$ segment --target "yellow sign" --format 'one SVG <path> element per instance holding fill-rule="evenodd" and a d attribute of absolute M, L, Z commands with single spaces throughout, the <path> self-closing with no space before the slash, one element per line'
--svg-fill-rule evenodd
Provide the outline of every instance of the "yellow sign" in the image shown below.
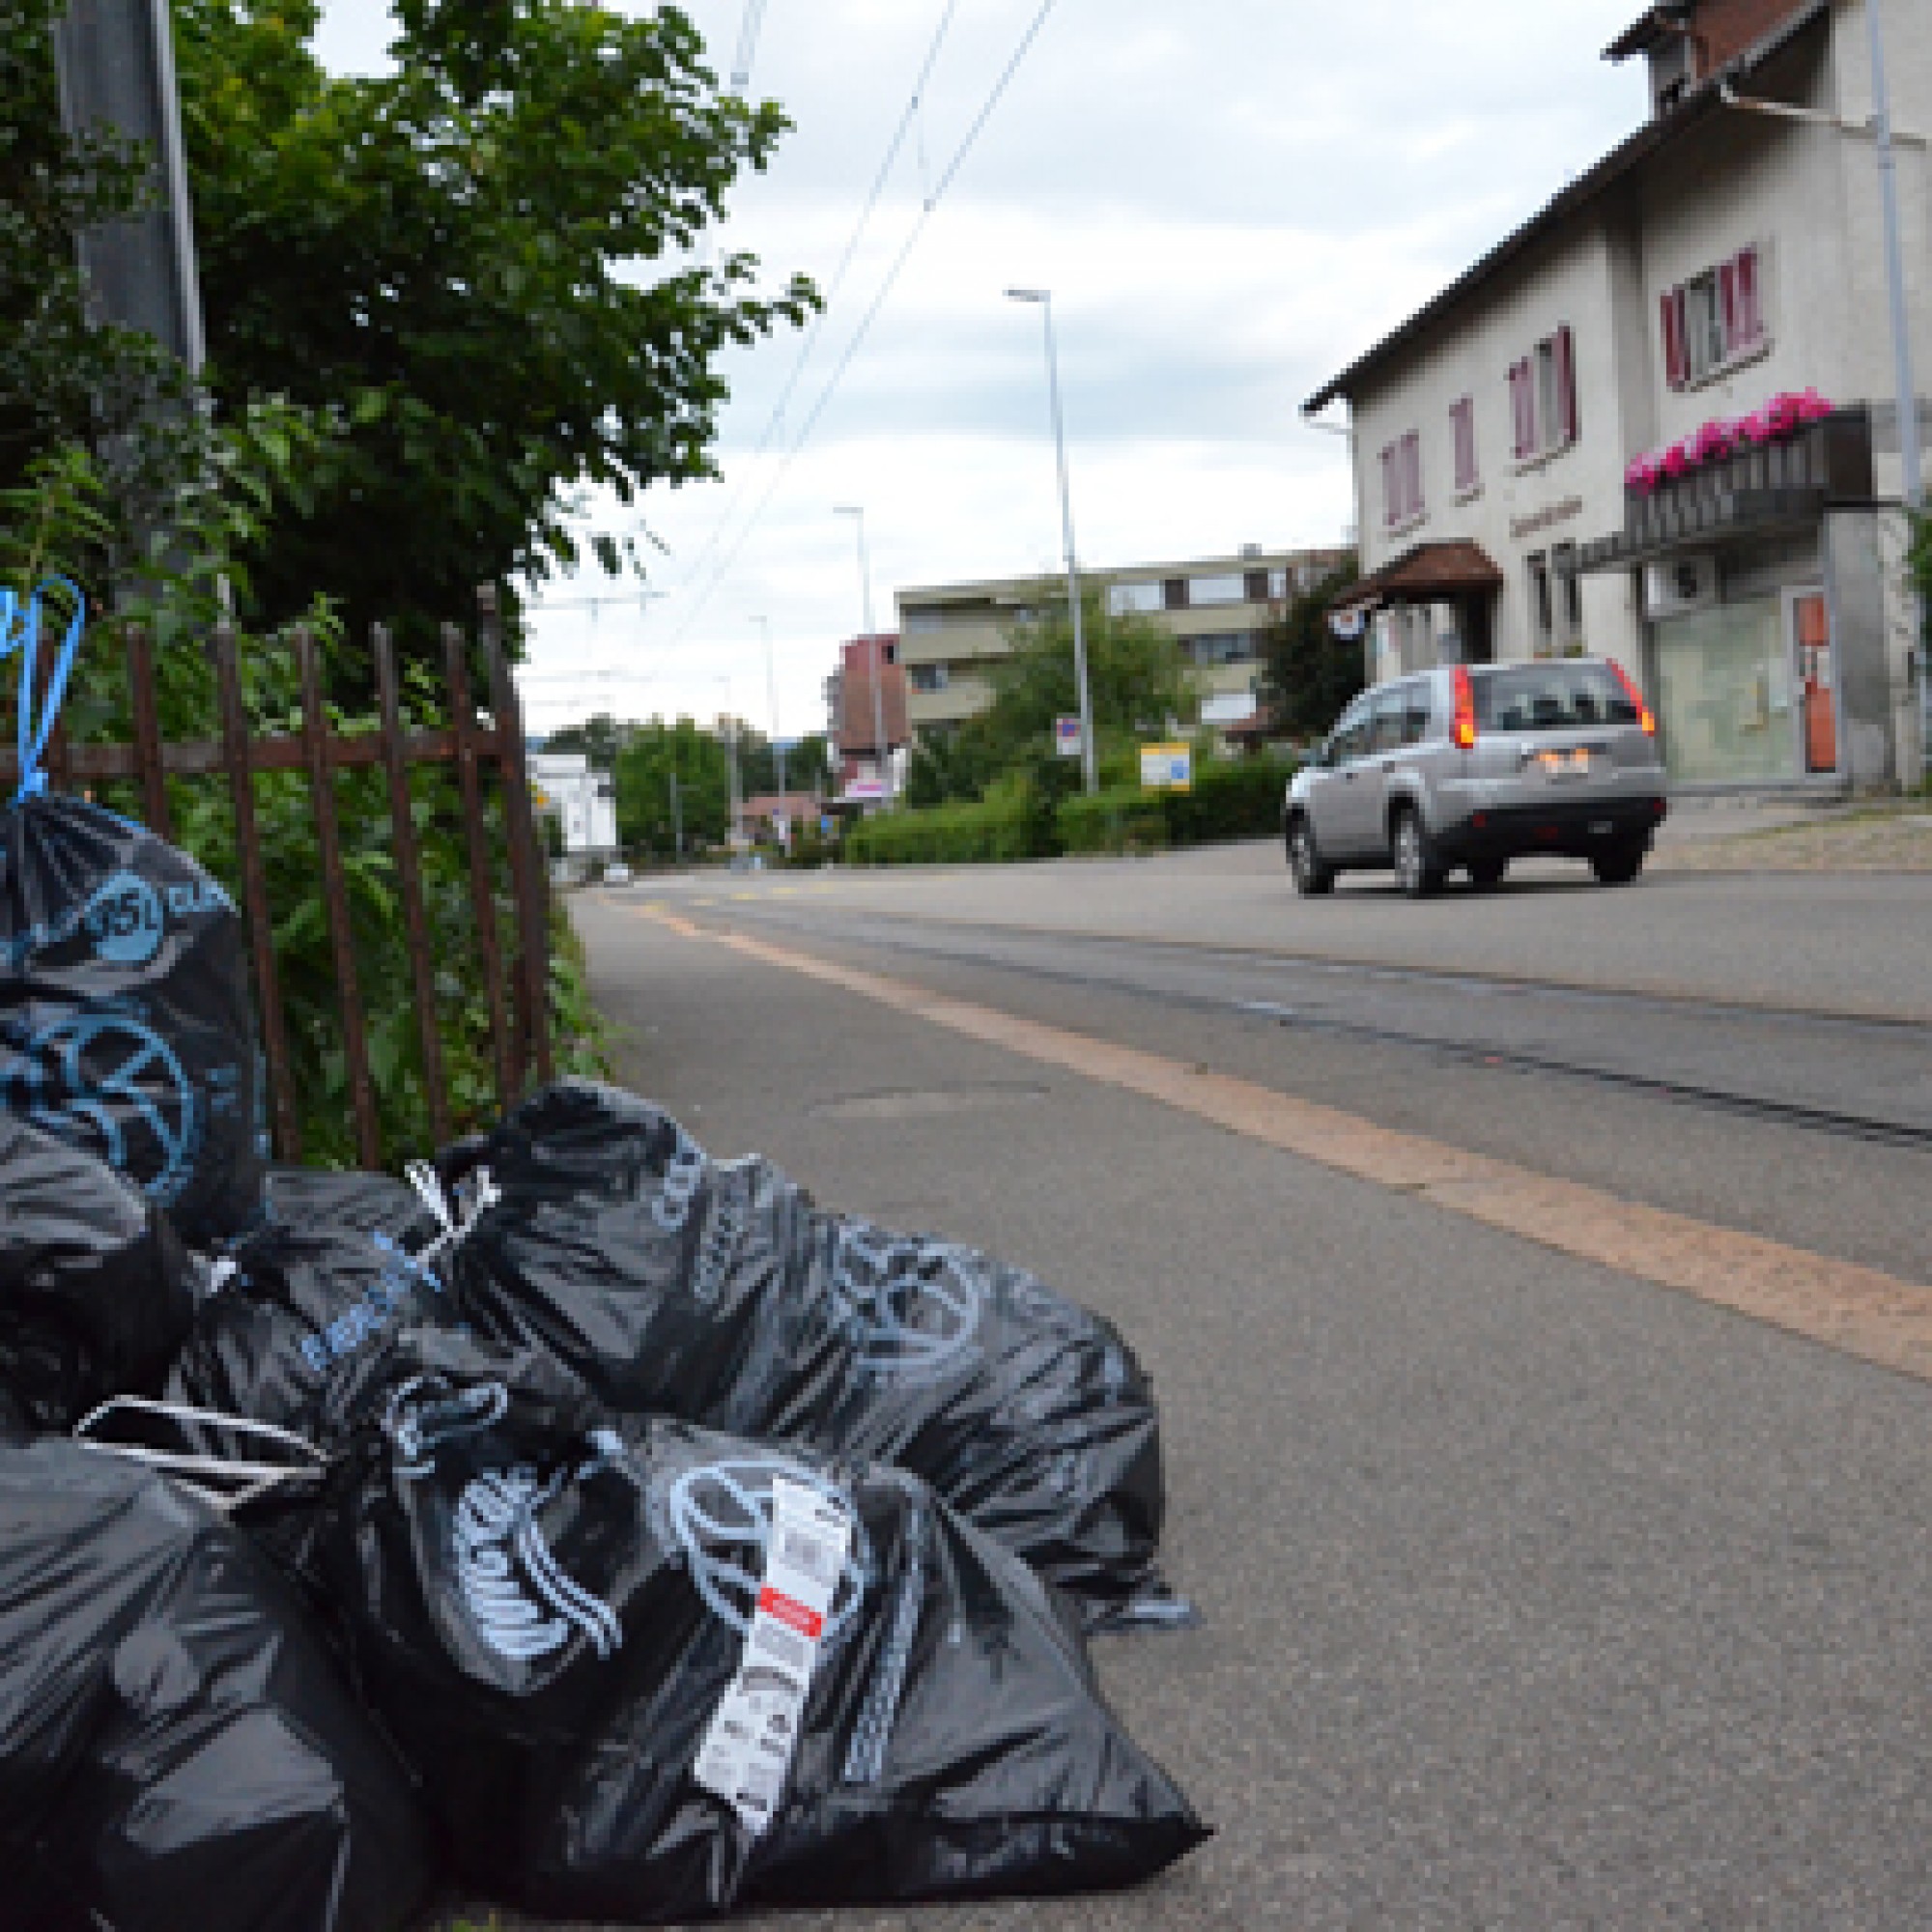
<path fill-rule="evenodd" d="M 1192 748 L 1185 743 L 1146 745 L 1141 748 L 1141 781 L 1143 789 L 1154 791 L 1192 791 Z"/>

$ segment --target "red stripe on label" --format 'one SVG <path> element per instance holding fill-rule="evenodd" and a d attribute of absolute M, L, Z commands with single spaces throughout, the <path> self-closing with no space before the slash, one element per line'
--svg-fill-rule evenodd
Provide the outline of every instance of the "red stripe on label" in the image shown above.
<path fill-rule="evenodd" d="M 823 1616 L 768 1585 L 762 1589 L 758 1602 L 758 1608 L 802 1634 L 815 1641 L 821 1636 L 824 1626 Z"/>

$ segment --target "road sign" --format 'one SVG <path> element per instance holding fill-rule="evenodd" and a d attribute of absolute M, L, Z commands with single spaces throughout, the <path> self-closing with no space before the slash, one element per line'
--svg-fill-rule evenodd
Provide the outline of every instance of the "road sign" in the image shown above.
<path fill-rule="evenodd" d="M 1185 743 L 1148 745 L 1141 748 L 1141 781 L 1143 789 L 1190 791 L 1192 782 L 1192 748 Z"/>
<path fill-rule="evenodd" d="M 1056 749 L 1059 755 L 1078 758 L 1082 753 L 1083 744 L 1080 719 L 1076 716 L 1064 716 L 1057 719 L 1055 727 Z"/>

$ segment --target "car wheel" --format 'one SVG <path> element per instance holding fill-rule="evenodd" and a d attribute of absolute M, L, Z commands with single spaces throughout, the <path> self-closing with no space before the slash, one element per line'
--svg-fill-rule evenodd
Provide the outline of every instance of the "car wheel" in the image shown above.
<path fill-rule="evenodd" d="M 1322 896 L 1332 891 L 1336 875 L 1334 868 L 1322 863 L 1315 845 L 1311 829 L 1305 816 L 1297 815 L 1291 823 L 1287 836 L 1287 856 L 1293 881 L 1297 893 L 1304 896 Z"/>
<path fill-rule="evenodd" d="M 1394 820 L 1392 839 L 1394 869 L 1399 886 L 1407 896 L 1417 899 L 1433 896 L 1441 890 L 1445 875 L 1444 869 L 1435 859 L 1419 815 L 1413 808 L 1403 808 Z"/>
<path fill-rule="evenodd" d="M 1590 865 L 1599 883 L 1607 886 L 1621 886 L 1634 882 L 1641 872 L 1646 857 L 1646 848 L 1639 844 L 1619 846 L 1591 858 Z"/>
<path fill-rule="evenodd" d="M 1468 868 L 1472 886 L 1479 891 L 1492 891 L 1501 885 L 1509 865 L 1507 859 L 1490 859 L 1472 862 Z"/>

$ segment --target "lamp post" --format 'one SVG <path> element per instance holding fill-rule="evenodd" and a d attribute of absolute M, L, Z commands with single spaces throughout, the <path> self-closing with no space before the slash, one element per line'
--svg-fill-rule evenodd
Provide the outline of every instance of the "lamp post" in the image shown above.
<path fill-rule="evenodd" d="M 1921 511 L 1924 500 L 1922 456 L 1902 248 L 1894 149 L 1881 14 L 1882 0 L 1865 0 L 1872 68 L 1873 122 L 1879 171 L 1896 385 L 1904 500 L 1910 513 Z M 1932 674 L 1924 663 L 1923 623 L 1915 623 L 1914 659 L 1918 664 L 1922 765 L 1932 764 Z M 1918 598 L 1909 597 L 1911 611 L 1918 611 Z"/>
<path fill-rule="evenodd" d="M 1041 306 L 1044 319 L 1048 382 L 1062 507 L 1063 526 L 1081 731 L 1084 790 L 1091 796 L 1098 790 L 1096 759 L 1070 496 L 1050 290 L 1013 288 L 1005 292 L 1010 300 Z"/>
<path fill-rule="evenodd" d="M 866 535 L 865 509 L 861 506 L 836 506 L 834 515 L 855 519 L 862 589 L 862 607 L 865 635 L 869 652 L 875 748 L 880 777 L 881 810 L 889 809 L 893 799 L 889 749 L 886 742 L 883 697 L 883 653 L 875 629 L 871 576 Z"/>
<path fill-rule="evenodd" d="M 780 737 L 780 717 L 775 664 L 769 618 L 760 614 L 752 620 L 760 627 L 765 651 L 770 713 L 770 740 L 775 760 L 776 788 L 779 800 L 779 813 L 783 814 L 785 810 L 785 755 Z M 781 844 L 788 844 L 788 839 L 781 839 Z"/>

